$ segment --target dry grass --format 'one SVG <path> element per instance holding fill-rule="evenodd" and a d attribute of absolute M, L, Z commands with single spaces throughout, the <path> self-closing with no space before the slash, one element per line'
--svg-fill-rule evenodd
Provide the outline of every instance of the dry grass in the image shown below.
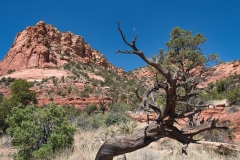
<path fill-rule="evenodd" d="M 181 152 L 182 147 L 180 143 L 174 140 L 168 139 L 167 137 L 156 142 L 151 143 L 149 146 L 131 153 L 126 154 L 127 160 L 177 160 L 210 160 L 208 159 L 215 160 L 239 160 L 240 154 L 239 156 L 227 155 L 223 155 L 218 153 L 218 152 L 203 145 L 197 144 L 190 144 L 187 150 L 189 155 L 183 155 Z M 55 160 L 94 160 L 97 152 L 104 140 L 111 136 L 108 132 L 114 133 L 111 135 L 115 135 L 116 130 L 115 128 L 103 129 L 103 128 L 98 130 L 92 131 L 88 131 L 78 130 L 75 135 L 75 142 L 73 148 L 65 151 L 60 154 L 56 155 Z M 118 160 L 118 157 L 115 157 L 114 160 Z"/>
<path fill-rule="evenodd" d="M 74 136 L 75 140 L 73 148 L 71 148 L 62 152 L 62 153 L 57 154 L 54 160 L 94 160 L 97 152 L 103 142 L 104 138 L 104 134 L 103 130 L 99 129 L 100 130 L 90 131 L 78 130 Z"/>
<path fill-rule="evenodd" d="M 0 140 L 0 159 L 3 160 L 10 160 L 14 159 L 12 158 L 14 153 L 16 152 L 16 149 L 12 148 L 11 143 L 11 137 L 7 135 L 1 135 Z"/>
<path fill-rule="evenodd" d="M 229 156 L 220 154 L 213 150 L 203 145 L 197 144 L 190 144 L 187 150 L 189 155 L 183 155 L 181 152 L 181 144 L 177 141 L 166 138 L 164 138 L 152 143 L 148 146 L 144 148 L 131 153 L 126 154 L 127 160 L 187 160 L 210 160 L 208 159 L 215 160 L 239 160 L 240 154 L 239 156 L 227 155 Z M 87 131 L 80 129 L 77 130 L 75 134 L 75 141 L 73 147 L 66 150 L 60 153 L 57 153 L 53 160 L 94 160 L 98 150 L 105 140 L 112 136 L 119 135 L 117 131 L 117 127 L 110 127 L 107 129 L 103 128 L 96 130 Z M 10 150 L 9 143 L 9 137 L 4 136 L 0 140 L 0 149 L 5 148 L 9 148 Z M 7 151 L 4 155 L 1 151 L 0 159 L 7 160 L 12 159 L 13 152 Z M 114 160 L 118 160 L 118 157 L 115 157 Z"/>

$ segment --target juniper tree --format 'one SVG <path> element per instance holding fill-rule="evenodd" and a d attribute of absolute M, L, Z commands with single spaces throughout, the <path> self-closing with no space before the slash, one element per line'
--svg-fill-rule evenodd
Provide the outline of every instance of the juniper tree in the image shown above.
<path fill-rule="evenodd" d="M 190 31 L 175 27 L 170 34 L 170 40 L 166 43 L 167 51 L 161 49 L 158 55 L 148 58 L 144 55 L 144 52 L 138 49 L 136 45 L 136 41 L 138 36 L 135 32 L 132 42 L 128 42 L 120 27 L 120 22 L 118 22 L 118 29 L 125 44 L 131 48 L 128 50 L 118 50 L 117 53 L 134 54 L 138 56 L 150 66 L 155 69 L 158 78 L 158 74 L 163 77 L 163 81 L 159 81 L 156 77 L 156 82 L 147 88 L 141 97 L 136 91 L 137 96 L 140 101 L 139 107 L 146 111 L 154 111 L 157 115 L 153 123 L 148 124 L 143 128 L 130 135 L 123 137 L 117 137 L 107 140 L 100 148 L 96 156 L 96 160 L 112 160 L 115 156 L 126 153 L 131 152 L 144 147 L 161 138 L 168 137 L 176 140 L 183 144 L 182 149 L 183 153 L 187 154 L 186 149 L 189 143 L 197 143 L 198 141 L 193 139 L 193 136 L 206 130 L 217 129 L 227 129 L 227 127 L 217 125 L 218 119 L 211 120 L 212 116 L 211 116 L 206 120 L 199 118 L 199 113 L 210 105 L 200 101 L 198 90 L 199 92 L 198 84 L 205 80 L 208 73 L 208 64 L 218 59 L 216 54 L 212 54 L 207 57 L 201 53 L 201 45 L 206 40 L 203 35 L 199 33 L 195 35 Z M 156 101 L 155 93 L 158 91 L 164 100 L 164 105 L 162 109 Z M 188 118 L 188 126 L 180 126 L 177 122 L 178 119 L 182 119 L 184 118 Z M 181 107 L 181 112 L 177 112 L 179 107 Z"/>

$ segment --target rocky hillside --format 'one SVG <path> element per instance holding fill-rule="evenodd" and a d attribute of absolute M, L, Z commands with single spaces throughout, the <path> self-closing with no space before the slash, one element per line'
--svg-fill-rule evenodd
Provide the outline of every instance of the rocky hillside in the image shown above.
<path fill-rule="evenodd" d="M 222 63 L 219 64 L 210 68 L 209 72 L 211 72 L 211 74 L 207 74 L 206 81 L 202 82 L 199 86 L 201 88 L 207 87 L 208 84 L 212 82 L 214 83 L 219 80 L 222 79 L 228 78 L 229 76 L 237 74 L 240 74 L 240 60 L 236 60 L 234 61 Z M 151 82 L 152 84 L 156 73 L 149 67 L 142 67 L 136 69 L 131 72 L 132 74 L 133 75 L 139 78 L 144 78 L 144 77 L 152 81 Z"/>
<path fill-rule="evenodd" d="M 36 68 L 51 68 L 62 65 L 66 63 L 79 61 L 85 64 L 94 63 L 105 68 L 109 70 L 115 70 L 118 72 L 124 72 L 123 69 L 120 69 L 114 66 L 110 63 L 107 60 L 99 51 L 92 49 L 90 45 L 84 41 L 83 37 L 74 34 L 70 32 L 61 33 L 59 30 L 52 25 L 46 24 L 42 21 L 40 21 L 34 26 L 29 26 L 24 30 L 18 33 L 9 51 L 4 58 L 0 63 L 0 75 L 4 75 L 10 70 L 20 70 Z"/>
<path fill-rule="evenodd" d="M 229 62 L 223 63 L 222 63 L 212 67 L 210 71 L 213 73 L 207 77 L 207 81 L 203 83 L 202 82 L 202 87 L 206 87 L 207 85 L 208 84 L 212 82 L 214 83 L 220 79 L 224 79 L 232 75 L 240 74 L 240 60 L 236 61 Z"/>
<path fill-rule="evenodd" d="M 83 37 L 74 34 L 70 32 L 62 33 L 53 26 L 40 21 L 34 26 L 27 27 L 24 31 L 18 33 L 11 48 L 4 58 L 0 63 L 0 91 L 5 97 L 10 97 L 10 85 L 14 80 L 8 77 L 25 79 L 34 83 L 31 89 L 37 92 L 38 105 L 43 105 L 53 102 L 60 106 L 72 106 L 83 109 L 94 104 L 100 105 L 100 101 L 104 99 L 105 105 L 119 101 L 131 104 L 139 104 L 134 92 L 136 88 L 144 84 L 149 85 L 153 83 L 155 74 L 149 67 L 142 67 L 126 73 L 121 69 L 117 68 L 107 61 L 103 54 L 91 48 L 89 44 L 85 43 Z M 226 78 L 231 75 L 240 74 L 240 61 L 234 61 L 220 64 L 211 68 L 212 76 L 206 77 L 207 81 L 201 84 L 201 87 L 205 87 L 211 82 L 215 83 L 217 80 Z M 238 126 L 239 118 L 239 112 L 230 114 L 227 113 L 225 108 L 218 108 L 219 112 L 215 109 L 208 110 L 204 115 L 214 114 L 223 116 L 220 122 L 227 121 L 235 122 L 233 128 L 236 138 L 240 139 L 240 131 Z M 139 91 L 141 95 L 145 89 Z"/>

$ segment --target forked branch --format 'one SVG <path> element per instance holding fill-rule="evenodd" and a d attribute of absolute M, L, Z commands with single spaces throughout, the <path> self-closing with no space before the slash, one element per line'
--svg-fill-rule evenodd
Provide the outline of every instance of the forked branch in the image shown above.
<path fill-rule="evenodd" d="M 170 75 L 169 71 L 162 68 L 161 65 L 152 61 L 151 62 L 148 58 L 147 59 L 143 53 L 143 51 L 139 51 L 136 46 L 137 35 L 135 32 L 135 35 L 131 43 L 127 42 L 126 38 L 122 31 L 120 27 L 120 21 L 116 22 L 118 23 L 118 29 L 120 33 L 122 38 L 125 43 L 126 44 L 134 50 L 124 50 L 126 51 L 117 50 L 116 54 L 117 53 L 134 54 L 138 55 L 141 58 L 148 64 L 158 70 L 160 74 L 162 74 L 166 79 L 170 80 Z"/>

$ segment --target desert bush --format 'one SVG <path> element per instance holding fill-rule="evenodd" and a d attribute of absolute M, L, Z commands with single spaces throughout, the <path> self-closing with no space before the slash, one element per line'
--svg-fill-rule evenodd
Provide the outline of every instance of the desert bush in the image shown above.
<path fill-rule="evenodd" d="M 70 70 L 71 68 L 71 63 L 66 63 L 63 68 L 66 70 Z"/>
<path fill-rule="evenodd" d="M 128 122 L 124 121 L 126 122 L 121 123 L 118 128 L 118 129 L 120 132 L 120 133 L 125 135 L 132 134 L 135 130 L 137 127 L 137 123 L 133 121 L 129 122 Z"/>
<path fill-rule="evenodd" d="M 58 80 L 55 76 L 52 76 L 51 78 L 54 85 L 57 86 Z"/>
<path fill-rule="evenodd" d="M 78 108 L 77 108 L 73 105 L 63 104 L 61 107 L 63 108 L 67 115 L 70 121 L 74 122 L 77 117 L 81 115 L 82 111 Z"/>
<path fill-rule="evenodd" d="M 61 80 L 64 84 L 65 80 L 64 75 L 63 77 L 62 75 Z"/>
<path fill-rule="evenodd" d="M 25 106 L 31 102 L 35 104 L 37 103 L 36 93 L 33 91 L 28 90 L 34 85 L 32 84 L 34 83 L 28 82 L 24 80 L 18 79 L 20 80 L 15 80 L 13 84 L 11 86 L 11 98 L 14 102 L 15 101 L 19 102 Z"/>
<path fill-rule="evenodd" d="M 76 122 L 78 127 L 79 127 L 86 130 L 90 130 L 97 129 L 104 126 L 104 122 L 106 115 L 100 114 L 93 114 L 90 116 L 85 113 L 81 115 L 82 116 L 77 117 L 77 122 Z"/>
<path fill-rule="evenodd" d="M 218 81 L 214 84 L 215 83 L 209 83 L 208 86 L 208 92 L 204 92 L 201 94 L 205 100 L 218 100 L 226 98 L 230 104 L 231 105 L 236 105 L 240 104 L 240 82 L 240 75 L 232 75 L 226 79 L 222 79 Z"/>
<path fill-rule="evenodd" d="M 75 64 L 75 66 L 77 69 L 81 69 L 81 66 L 79 62 Z"/>
<path fill-rule="evenodd" d="M 9 98 L 4 98 L 3 97 L 2 102 L 0 105 L 0 128 L 4 134 L 6 131 L 6 129 L 10 126 L 5 121 L 6 118 L 11 115 L 11 110 L 20 103 L 24 106 L 29 105 L 27 104 L 32 103 L 36 104 L 37 103 L 36 94 L 34 91 L 30 91 L 29 88 L 34 84 L 21 79 L 19 80 L 15 80 L 13 84 L 11 86 L 11 97 Z"/>
<path fill-rule="evenodd" d="M 57 151 L 62 150 L 69 147 L 73 144 L 73 136 L 75 131 L 75 127 L 68 121 L 65 111 L 60 107 L 59 107 L 54 104 L 50 104 L 44 107 L 38 107 L 30 106 L 24 107 L 21 105 L 19 105 L 12 110 L 12 115 L 6 119 L 10 127 L 9 127 L 7 131 L 13 139 L 12 144 L 18 149 L 18 153 L 14 155 L 14 159 L 49 159 Z"/>
<path fill-rule="evenodd" d="M 131 119 L 127 116 L 125 112 L 131 110 L 132 106 L 130 105 L 128 105 L 124 103 L 116 103 L 112 105 L 110 105 L 110 111 L 107 115 L 106 119 L 105 120 L 105 125 L 108 126 L 114 125 L 118 124 L 117 125 L 121 123 L 126 123 L 131 121 Z"/>
<path fill-rule="evenodd" d="M 4 77 L 2 77 L 0 81 L 0 83 L 5 82 L 6 82 L 6 78 Z"/>
<path fill-rule="evenodd" d="M 15 69 L 13 70 L 9 69 L 11 70 L 8 70 L 7 74 L 10 74 L 16 71 Z"/>
<path fill-rule="evenodd" d="M 106 126 L 109 126 L 120 123 L 119 119 L 120 117 L 120 115 L 116 114 L 117 115 L 109 114 L 106 119 L 105 122 Z"/>
<path fill-rule="evenodd" d="M 227 90 L 226 96 L 228 100 L 228 102 L 232 105 L 239 105 L 240 103 L 240 89 L 239 88 L 236 88 L 232 89 L 228 91 Z"/>
<path fill-rule="evenodd" d="M 89 106 L 85 108 L 84 113 L 85 114 L 81 114 L 77 117 L 76 118 L 76 125 L 80 127 L 81 128 L 89 130 L 93 129 L 97 129 L 100 127 L 108 126 L 107 127 L 114 125 L 118 125 L 122 123 L 127 123 L 131 121 L 133 121 L 124 113 L 131 107 L 127 107 L 129 106 L 122 103 L 121 104 L 117 104 L 113 105 L 112 110 L 109 112 L 104 113 L 106 114 L 100 114 L 100 112 L 95 112 L 97 111 L 97 107 L 94 105 L 91 107 Z M 90 113 L 90 117 L 89 115 Z M 91 111 L 88 111 L 89 110 Z"/>
<path fill-rule="evenodd" d="M 230 107 L 228 107 L 225 109 L 229 112 L 227 113 L 233 113 L 238 112 L 240 107 L 238 106 L 234 105 Z"/>
<path fill-rule="evenodd" d="M 18 102 L 17 101 L 13 101 L 9 98 L 4 98 L 3 97 L 2 102 L 0 105 L 0 130 L 4 133 L 6 133 L 6 131 L 9 126 L 9 124 L 5 122 L 5 120 L 10 114 L 11 116 L 11 112 L 12 108 L 13 108 L 18 105 Z"/>
<path fill-rule="evenodd" d="M 2 83 L 6 86 L 8 86 L 13 82 L 15 81 L 15 78 L 7 77 L 9 78 L 2 77 L 0 81 L 0 83 Z"/>
<path fill-rule="evenodd" d="M 215 83 L 211 82 L 208 84 L 208 88 L 212 90 L 213 88 L 214 90 L 214 84 Z"/>
<path fill-rule="evenodd" d="M 225 91 L 226 89 L 226 80 L 220 79 L 222 80 L 217 81 L 216 84 L 217 89 L 218 93 L 221 93 Z"/>
<path fill-rule="evenodd" d="M 2 92 L 0 92 L 0 104 L 1 104 L 4 96 Z"/>
<path fill-rule="evenodd" d="M 97 110 L 97 108 L 96 104 L 91 104 L 90 106 L 86 106 L 84 110 L 84 112 L 88 114 L 89 115 L 90 115 Z"/>
<path fill-rule="evenodd" d="M 199 138 L 207 141 L 218 142 L 228 143 L 230 141 L 234 138 L 233 131 L 232 127 L 230 127 L 234 124 L 231 122 L 226 122 L 228 123 L 224 124 L 230 128 L 227 130 L 220 130 L 216 129 L 205 131 L 195 136 L 198 140 Z"/>

